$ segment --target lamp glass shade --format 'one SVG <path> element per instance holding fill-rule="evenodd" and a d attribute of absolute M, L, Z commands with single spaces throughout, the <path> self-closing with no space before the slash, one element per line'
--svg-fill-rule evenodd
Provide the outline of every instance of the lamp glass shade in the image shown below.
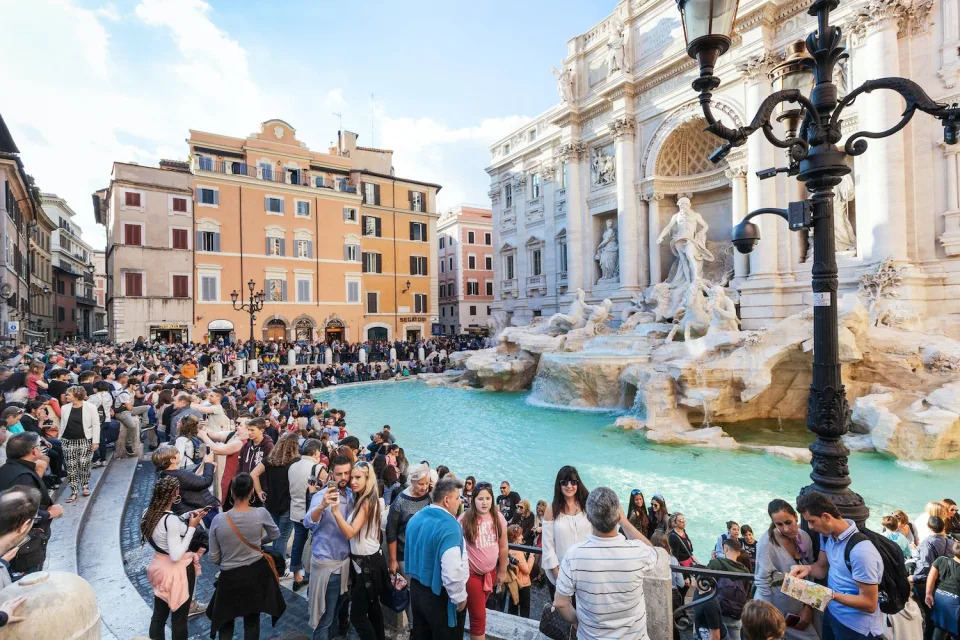
<path fill-rule="evenodd" d="M 233 302 L 237 301 L 239 296 L 238 292 L 235 290 L 233 290 L 230 295 Z"/>
<path fill-rule="evenodd" d="M 707 36 L 720 36 L 727 39 L 731 37 L 738 5 L 738 0 L 678 0 L 678 6 L 681 12 L 685 38 L 688 45 L 698 39 Z"/>

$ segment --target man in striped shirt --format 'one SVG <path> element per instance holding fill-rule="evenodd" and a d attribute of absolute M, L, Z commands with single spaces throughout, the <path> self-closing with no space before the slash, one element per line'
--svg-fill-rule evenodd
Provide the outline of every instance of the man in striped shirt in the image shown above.
<path fill-rule="evenodd" d="M 625 639 L 647 640 L 646 614 L 643 587 L 643 575 L 653 568 L 657 560 L 656 552 L 647 539 L 626 519 L 615 492 L 605 487 L 598 487 L 591 492 L 586 502 L 586 515 L 592 527 L 592 534 L 584 541 L 569 548 L 561 564 L 556 586 L 555 607 L 564 619 L 578 624 L 577 636 L 579 640 L 620 638 Z M 617 531 L 618 526 L 623 527 L 627 539 Z"/>

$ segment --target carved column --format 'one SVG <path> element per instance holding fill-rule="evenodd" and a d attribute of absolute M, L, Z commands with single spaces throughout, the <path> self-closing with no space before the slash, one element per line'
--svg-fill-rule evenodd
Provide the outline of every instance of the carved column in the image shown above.
<path fill-rule="evenodd" d="M 649 231 L 648 235 L 650 282 L 651 285 L 657 284 L 663 281 L 660 256 L 660 245 L 657 244 L 657 239 L 661 231 L 660 226 L 660 206 L 661 202 L 664 198 L 664 194 L 655 192 L 649 196 L 648 217 Z"/>
<path fill-rule="evenodd" d="M 568 292 L 576 293 L 577 288 L 583 288 L 583 265 L 584 250 L 582 245 L 583 241 L 583 200 L 581 194 L 582 167 L 581 160 L 585 150 L 585 144 L 579 141 L 574 141 L 560 146 L 558 156 L 567 162 L 566 204 L 568 259 Z"/>
<path fill-rule="evenodd" d="M 776 150 L 761 134 L 748 137 L 747 146 L 747 207 L 749 211 L 763 207 L 775 206 L 776 197 L 775 180 L 762 181 L 757 177 L 756 171 L 776 166 Z M 761 236 L 765 241 L 759 243 L 749 256 L 749 276 L 751 280 L 776 278 L 778 259 L 777 226 L 780 220 L 772 216 L 758 216 L 752 220 L 760 227 Z M 748 118 L 757 112 L 763 100 L 771 93 L 771 89 L 768 72 L 774 61 L 773 57 L 766 53 L 749 59 L 738 67 L 746 81 L 746 112 Z"/>
<path fill-rule="evenodd" d="M 960 185 L 960 155 L 960 149 L 956 146 L 946 145 L 942 142 L 938 145 L 943 149 L 945 158 L 946 208 L 944 214 L 944 232 L 939 239 L 947 255 L 952 256 L 960 255 Z"/>
<path fill-rule="evenodd" d="M 859 189 L 870 194 L 868 207 L 858 208 L 857 223 L 857 253 L 868 261 L 880 261 L 887 257 L 903 260 L 907 258 L 906 203 L 904 165 L 905 158 L 903 134 L 896 134 L 880 139 L 869 140 L 869 150 L 857 160 L 866 159 L 867 165 Z M 903 15 L 903 7 L 896 1 L 871 1 L 852 29 L 853 37 L 861 43 L 856 59 L 862 70 L 862 77 L 870 79 L 899 76 L 899 58 L 898 33 Z M 885 131 L 899 120 L 903 111 L 903 99 L 894 91 L 878 91 L 858 99 L 859 130 L 878 132 Z"/>
<path fill-rule="evenodd" d="M 649 234 L 649 206 L 648 201 L 639 194 L 637 194 L 637 220 L 636 224 L 637 232 L 637 244 L 639 252 L 639 285 L 642 290 L 650 285 L 650 267 L 649 244 L 647 239 Z"/>
<path fill-rule="evenodd" d="M 619 265 L 620 288 L 626 290 L 636 290 L 639 286 L 639 262 L 642 258 L 638 245 L 637 218 L 633 182 L 635 173 L 634 166 L 634 137 L 635 123 L 631 117 L 615 119 L 609 126 L 615 142 L 616 191 L 617 195 L 618 221 Z"/>
<path fill-rule="evenodd" d="M 734 227 L 749 213 L 747 206 L 747 196 L 746 169 L 743 165 L 728 168 L 725 173 L 726 177 L 731 181 L 732 195 L 732 220 Z M 738 287 L 748 274 L 748 255 L 734 250 L 734 287 Z"/>

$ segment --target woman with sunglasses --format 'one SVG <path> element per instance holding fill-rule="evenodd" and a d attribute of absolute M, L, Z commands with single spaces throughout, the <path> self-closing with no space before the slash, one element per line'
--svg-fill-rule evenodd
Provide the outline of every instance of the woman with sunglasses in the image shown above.
<path fill-rule="evenodd" d="M 648 512 L 649 520 L 649 524 L 648 535 L 652 536 L 655 531 L 659 530 L 669 534 L 669 519 L 670 515 L 663 497 L 659 494 L 654 494 L 652 498 L 651 505 Z"/>
<path fill-rule="evenodd" d="M 494 498 L 492 484 L 485 482 L 476 483 L 469 507 L 460 518 L 467 553 L 470 572 L 466 587 L 467 593 L 467 610 L 469 614 L 471 640 L 481 640 L 485 639 L 486 603 L 496 584 L 504 583 L 507 579 L 508 549 L 507 522 L 499 510 L 493 508 Z"/>
<path fill-rule="evenodd" d="M 558 472 L 555 483 L 553 502 L 544 512 L 542 539 L 542 565 L 548 580 L 548 589 L 552 599 L 555 595 L 555 587 L 560 565 L 567 550 L 573 545 L 586 540 L 591 531 L 591 526 L 585 514 L 586 501 L 589 491 L 583 484 L 576 469 L 571 466 L 564 466 Z"/>
<path fill-rule="evenodd" d="M 640 489 L 635 489 L 631 491 L 631 497 L 628 505 L 627 516 L 628 521 L 639 531 L 650 536 L 650 519 L 648 514 L 644 496 Z"/>
<path fill-rule="evenodd" d="M 389 589 L 389 579 L 386 562 L 381 552 L 380 537 L 380 525 L 382 506 L 379 496 L 378 483 L 371 464 L 361 460 L 355 464 L 351 473 L 350 488 L 355 498 L 353 510 L 346 519 L 337 508 L 330 510 L 342 534 L 349 540 L 351 563 L 351 596 L 350 619 L 361 640 L 383 640 L 385 632 L 383 615 L 380 605 L 380 595 Z"/>
<path fill-rule="evenodd" d="M 476 483 L 476 480 L 474 476 L 468 476 L 464 481 L 464 485 L 461 494 L 461 499 L 465 509 L 469 507 Z"/>
<path fill-rule="evenodd" d="M 532 545 L 534 535 L 533 530 L 535 519 L 529 500 L 524 499 L 516 506 L 516 513 L 513 520 L 508 524 L 520 526 L 522 533 L 522 544 L 528 545 Z"/>

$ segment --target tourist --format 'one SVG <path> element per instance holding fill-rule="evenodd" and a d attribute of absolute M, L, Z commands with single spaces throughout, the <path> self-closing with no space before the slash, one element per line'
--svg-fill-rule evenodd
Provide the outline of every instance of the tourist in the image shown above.
<path fill-rule="evenodd" d="M 274 441 L 265 433 L 266 421 L 262 418 L 254 418 L 247 423 L 249 435 L 241 450 L 238 473 L 249 473 L 267 457 L 274 446 Z"/>
<path fill-rule="evenodd" d="M 387 593 L 390 587 L 386 563 L 382 554 L 380 540 L 381 502 L 378 492 L 378 483 L 371 464 L 362 461 L 353 466 L 350 478 L 350 490 L 354 497 L 354 505 L 346 518 L 339 509 L 330 509 L 333 517 L 343 536 L 349 540 L 351 589 L 350 594 L 350 620 L 362 640 L 384 640 L 385 635 L 383 614 L 380 603 L 381 595 Z"/>
<path fill-rule="evenodd" d="M 537 503 L 535 511 L 535 517 L 534 524 L 532 528 L 532 532 L 534 536 L 534 546 L 542 547 L 542 542 L 543 520 L 545 514 L 548 506 L 545 500 L 540 499 Z M 540 557 L 538 553 L 538 561 L 539 563 Z"/>
<path fill-rule="evenodd" d="M 960 534 L 960 513 L 958 513 L 958 506 L 956 502 L 949 498 L 943 498 L 941 503 L 946 513 L 945 526 L 945 530 L 948 535 Z"/>
<path fill-rule="evenodd" d="M 756 564 L 754 572 L 756 590 L 753 598 L 771 603 L 786 617 L 795 618 L 786 631 L 787 640 L 817 640 L 819 635 L 813 624 L 815 611 L 801 602 L 784 594 L 775 583 L 778 574 L 788 574 L 794 565 L 808 565 L 813 563 L 813 545 L 809 534 L 800 527 L 798 515 L 791 504 L 781 499 L 775 499 L 769 503 L 767 511 L 771 521 L 767 534 L 758 539 Z"/>
<path fill-rule="evenodd" d="M 17 435 L 26 431 L 21 423 L 21 419 L 24 414 L 22 407 L 18 406 L 9 406 L 4 408 L 0 418 L 5 425 L 7 432 L 12 435 Z"/>
<path fill-rule="evenodd" d="M 672 605 L 674 610 L 678 609 L 683 603 L 684 598 L 682 594 L 686 592 L 690 584 L 689 578 L 679 572 L 671 571 L 671 585 Z M 678 567 L 679 564 L 670 547 L 668 537 L 666 533 L 658 530 L 654 532 L 651 542 L 652 546 L 662 548 L 668 553 L 671 567 Z M 679 631 L 674 624 L 674 636 L 675 640 L 679 639 Z"/>
<path fill-rule="evenodd" d="M 571 623 L 578 622 L 577 637 L 582 640 L 616 637 L 647 638 L 646 609 L 643 586 L 644 574 L 652 569 L 657 561 L 657 554 L 644 535 L 627 520 L 615 492 L 605 487 L 598 487 L 589 493 L 585 506 L 585 511 L 592 533 L 583 541 L 570 547 L 562 560 L 556 584 L 554 606 L 562 618 Z M 618 532 L 618 525 L 624 530 L 626 538 Z"/>
<path fill-rule="evenodd" d="M 28 535 L 28 540 L 10 563 L 10 570 L 21 573 L 32 573 L 41 570 L 46 556 L 46 544 L 51 532 L 51 521 L 63 515 L 63 507 L 54 503 L 44 482 L 38 472 L 38 464 L 42 464 L 41 438 L 36 434 L 29 432 L 9 436 L 6 442 L 7 461 L 0 467 L 0 491 L 5 491 L 17 485 L 35 489 L 41 494 L 37 516 Z"/>
<path fill-rule="evenodd" d="M 274 541 L 272 547 L 279 555 L 285 555 L 292 530 L 290 514 L 291 496 L 289 482 L 289 470 L 301 457 L 299 452 L 298 437 L 295 433 L 285 433 L 261 463 L 256 466 L 250 474 L 254 482 L 255 490 L 280 531 L 279 537 Z M 265 479 L 265 489 L 261 479 Z"/>
<path fill-rule="evenodd" d="M 511 522 L 514 518 L 516 513 L 516 507 L 519 503 L 521 499 L 520 495 L 516 492 L 511 490 L 509 482 L 503 481 L 500 486 L 500 495 L 496 497 L 496 506 L 507 522 Z"/>
<path fill-rule="evenodd" d="M 906 538 L 910 545 L 911 549 L 911 556 L 919 544 L 919 537 L 915 528 L 906 513 L 901 510 L 894 510 L 891 515 L 897 518 L 899 532 Z"/>
<path fill-rule="evenodd" d="M 507 612 L 511 615 L 518 615 L 524 618 L 529 618 L 530 612 L 531 577 L 535 564 L 532 554 L 516 550 L 509 550 L 508 561 L 508 572 L 513 574 L 513 585 L 508 585 L 510 593 Z M 525 544 L 523 529 L 518 525 L 514 524 L 509 526 L 507 531 L 509 543 L 514 545 Z"/>
<path fill-rule="evenodd" d="M 173 445 L 161 445 L 151 456 L 151 460 L 160 478 L 169 476 L 178 480 L 180 501 L 174 505 L 174 511 L 178 516 L 190 511 L 209 508 L 203 522 L 209 526 L 217 513 L 220 503 L 211 491 L 214 480 L 214 462 L 212 453 L 207 453 L 195 471 L 180 468 L 180 454 Z"/>
<path fill-rule="evenodd" d="M 221 463 L 217 465 L 216 474 L 218 478 L 216 485 L 217 493 L 225 507 L 229 506 L 231 500 L 229 487 L 233 479 L 239 471 L 240 465 L 240 454 L 246 442 L 249 438 L 248 422 L 246 418 L 239 418 L 233 431 L 209 432 L 201 428 L 198 434 L 210 452 L 217 456 L 223 456 Z"/>
<path fill-rule="evenodd" d="M 900 524 L 897 518 L 892 515 L 887 515 L 882 518 L 881 523 L 883 527 L 883 535 L 897 544 L 900 548 L 905 558 L 909 558 L 913 555 L 908 538 L 899 531 Z"/>
<path fill-rule="evenodd" d="M 86 497 L 90 495 L 89 484 L 91 470 L 92 454 L 99 447 L 100 437 L 100 420 L 95 407 L 86 401 L 87 395 L 86 390 L 81 386 L 71 386 L 64 395 L 67 402 L 61 409 L 60 427 L 58 436 L 65 455 L 67 471 L 72 494 L 65 500 L 67 504 L 75 502 L 80 495 Z"/>
<path fill-rule="evenodd" d="M 568 549 L 574 545 L 586 540 L 590 530 L 590 525 L 585 512 L 586 502 L 589 491 L 583 484 L 576 469 L 571 466 L 564 466 L 559 471 L 556 477 L 552 504 L 546 508 L 543 519 L 542 548 L 542 567 L 545 571 L 551 598 L 555 593 L 555 587 L 561 563 Z"/>
<path fill-rule="evenodd" d="M 931 533 L 922 540 L 914 556 L 915 566 L 913 573 L 907 577 L 912 585 L 914 596 L 921 608 L 924 618 L 924 640 L 931 640 L 933 633 L 933 627 L 930 608 L 926 606 L 925 599 L 926 585 L 931 568 L 937 558 L 950 555 L 949 551 L 952 541 L 945 533 L 945 523 L 939 516 L 929 516 L 925 528 Z"/>
<path fill-rule="evenodd" d="M 756 555 L 757 541 L 751 525 L 745 524 L 741 526 L 741 536 L 739 541 L 743 549 L 743 553 L 749 557 L 751 561 L 748 566 L 753 567 L 756 560 Z"/>
<path fill-rule="evenodd" d="M 293 543 L 291 553 L 290 570 L 293 574 L 293 591 L 298 591 L 309 583 L 302 575 L 303 555 L 309 533 L 303 523 L 309 498 L 308 485 L 321 486 L 327 482 L 327 468 L 321 459 L 321 446 L 318 440 L 309 437 L 301 447 L 301 458 L 288 469 L 288 483 L 290 495 L 290 512 L 289 517 L 293 527 Z"/>
<path fill-rule="evenodd" d="M 139 415 L 134 415 L 134 397 L 140 382 L 135 378 L 127 377 L 126 385 L 115 391 L 113 406 L 116 420 L 120 423 L 121 427 L 114 458 L 120 459 L 131 456 L 140 457 L 142 446 L 140 440 L 140 420 Z"/>
<path fill-rule="evenodd" d="M 717 580 L 718 600 L 720 606 L 723 623 L 731 640 L 740 640 L 740 618 L 750 590 L 749 581 L 723 577 Z M 752 575 L 751 569 L 737 560 L 742 552 L 742 548 L 737 538 L 732 536 L 724 539 L 722 543 L 723 555 L 711 559 L 707 566 L 707 569 Z"/>
<path fill-rule="evenodd" d="M 406 485 L 408 479 L 409 467 L 409 462 L 405 455 L 404 449 L 401 447 L 396 450 L 397 468 L 400 478 L 400 482 L 402 486 Z"/>
<path fill-rule="evenodd" d="M 693 544 L 685 530 L 686 522 L 684 514 L 678 512 L 671 515 L 669 519 L 669 534 L 668 538 L 674 554 L 677 558 L 680 565 L 684 567 L 689 567 L 695 564 L 699 564 L 698 560 L 693 554 Z"/>
<path fill-rule="evenodd" d="M 276 539 L 279 535 L 279 530 L 268 512 L 263 508 L 250 506 L 254 495 L 254 482 L 248 473 L 239 473 L 231 484 L 232 509 L 214 517 L 209 534 L 209 560 L 220 567 L 220 572 L 212 599 L 207 610 L 207 616 L 211 622 L 211 638 L 215 629 L 221 640 L 233 640 L 235 618 L 244 618 L 244 640 L 259 639 L 261 612 L 270 615 L 274 625 L 286 608 L 275 567 L 261 549 L 261 545 Z"/>
<path fill-rule="evenodd" d="M 722 557 L 726 554 L 723 549 L 723 541 L 727 539 L 731 539 L 739 541 L 740 537 L 740 525 L 734 521 L 726 521 L 726 533 L 720 535 L 711 554 L 711 558 Z"/>
<path fill-rule="evenodd" d="M 179 496 L 179 484 L 175 478 L 165 477 L 155 483 L 150 502 L 140 520 L 141 546 L 148 541 L 155 552 L 147 571 L 147 576 L 154 591 L 154 601 L 149 633 L 151 640 L 164 640 L 166 620 L 171 617 L 172 640 L 186 640 L 188 636 L 187 623 L 193 597 L 199 558 L 191 549 L 196 532 L 206 510 L 190 511 L 186 522 L 170 511 Z"/>
<path fill-rule="evenodd" d="M 37 516 L 40 505 L 40 495 L 37 490 L 26 487 L 15 487 L 0 493 L 0 557 L 7 557 L 10 552 L 16 553 L 22 542 L 26 540 L 34 525 L 34 520 Z M 18 608 L 27 601 L 25 597 L 9 598 L 0 605 L 0 628 L 22 622 L 26 618 L 15 615 Z M 5 562 L 0 562 L 0 590 L 11 584 L 11 578 Z"/>
<path fill-rule="evenodd" d="M 654 494 L 652 498 L 649 513 L 649 536 L 655 531 L 660 530 L 669 534 L 669 513 L 664 498 L 659 494 Z"/>
<path fill-rule="evenodd" d="M 384 470 L 382 476 L 383 491 L 382 491 L 384 503 L 386 508 L 390 507 L 397 496 L 403 491 L 399 479 L 399 474 L 395 466 L 387 466 Z"/>
<path fill-rule="evenodd" d="M 354 508 L 354 496 L 349 486 L 353 466 L 346 456 L 335 456 L 331 461 L 330 472 L 327 487 L 314 493 L 303 521 L 304 526 L 312 532 L 312 551 L 308 597 L 308 606 L 310 617 L 310 627 L 314 629 L 313 640 L 327 640 L 335 635 L 331 630 L 334 620 L 338 620 L 340 609 L 345 605 L 348 588 L 350 545 L 332 514 L 333 509 L 339 510 L 342 517 L 347 518 Z"/>
<path fill-rule="evenodd" d="M 767 602 L 759 600 L 752 600 L 747 603 L 741 616 L 742 628 L 742 637 L 746 640 L 780 640 L 785 637 L 787 627 L 784 617 L 777 608 Z"/>
<path fill-rule="evenodd" d="M 467 601 L 467 584 L 470 572 L 463 534 L 455 516 L 461 505 L 460 494 L 462 482 L 455 477 L 449 476 L 437 482 L 432 495 L 432 505 L 417 512 L 408 522 L 404 550 L 404 566 L 409 578 L 412 619 L 411 638 L 439 640 L 459 640 L 463 638 Z"/>
<path fill-rule="evenodd" d="M 529 500 L 522 499 L 516 508 L 516 514 L 514 520 L 508 524 L 520 526 L 523 535 L 522 540 L 522 544 L 533 545 L 533 529 L 535 518 Z"/>
<path fill-rule="evenodd" d="M 927 504 L 923 513 L 914 520 L 914 528 L 917 533 L 917 545 L 923 542 L 923 540 L 931 534 L 928 523 L 930 517 L 937 517 L 944 521 L 946 520 L 946 511 L 943 506 L 939 501 L 930 501 Z"/>
<path fill-rule="evenodd" d="M 485 482 L 476 483 L 469 507 L 459 519 L 462 528 L 469 563 L 470 573 L 467 583 L 467 608 L 470 620 L 470 636 L 472 640 L 481 640 L 485 637 L 486 621 L 486 603 L 495 586 L 506 581 L 508 560 L 507 521 L 502 513 L 494 509 L 494 498 L 492 484 Z"/>
<path fill-rule="evenodd" d="M 633 489 L 631 492 L 627 510 L 627 518 L 635 528 L 647 535 L 651 535 L 650 526 L 650 519 L 648 514 L 644 496 L 641 489 Z"/>
<path fill-rule="evenodd" d="M 207 428 L 217 431 L 228 429 L 230 426 L 230 419 L 227 417 L 222 403 L 224 395 L 224 391 L 220 389 L 213 389 L 207 395 L 206 402 L 202 403 L 193 402 L 190 406 L 195 411 L 200 413 L 207 421 Z"/>
<path fill-rule="evenodd" d="M 943 640 L 948 636 L 954 638 L 959 636 L 958 621 L 960 617 L 960 541 L 951 541 L 948 555 L 941 556 L 935 560 L 929 571 L 924 590 L 924 604 L 931 612 L 931 626 L 935 626 L 932 632 L 932 640 Z"/>
<path fill-rule="evenodd" d="M 406 529 L 410 519 L 418 512 L 430 504 L 429 488 L 430 468 L 425 463 L 410 468 L 410 485 L 394 498 L 389 510 L 385 532 L 388 551 L 388 566 L 390 574 L 400 573 L 405 574 L 404 568 L 400 564 L 404 556 Z"/>
<path fill-rule="evenodd" d="M 117 442 L 119 435 L 119 422 L 110 419 L 110 413 L 113 401 L 110 392 L 110 385 L 105 381 L 99 380 L 92 384 L 92 393 L 88 391 L 88 402 L 94 406 L 97 411 L 100 425 L 100 432 L 99 447 L 94 451 L 91 468 L 101 468 L 105 466 L 108 446 Z"/>
<path fill-rule="evenodd" d="M 727 640 L 731 637 L 724 622 L 719 597 L 708 599 L 695 607 L 694 624 L 694 637 L 698 640 Z"/>
<path fill-rule="evenodd" d="M 203 451 L 202 441 L 199 436 L 199 420 L 194 416 L 187 416 L 180 420 L 178 428 L 178 434 L 176 439 L 174 445 L 180 454 L 180 460 L 181 468 L 193 467 L 195 465 L 201 463 L 205 452 Z"/>
<path fill-rule="evenodd" d="M 461 499 L 465 509 L 469 507 L 476 482 L 475 477 L 471 475 L 466 477 L 461 495 Z"/>
<path fill-rule="evenodd" d="M 812 531 L 821 534 L 821 549 L 818 559 L 812 564 L 801 564 L 792 568 L 791 575 L 798 578 L 827 579 L 827 586 L 835 592 L 823 616 L 821 637 L 825 640 L 879 636 L 885 632 L 885 616 L 879 609 L 878 588 L 883 572 L 882 558 L 873 544 L 866 539 L 855 545 L 849 552 L 850 569 L 847 568 L 844 553 L 848 538 L 859 530 L 852 520 L 842 518 L 836 506 L 825 495 L 810 490 L 798 499 L 797 509 Z"/>

